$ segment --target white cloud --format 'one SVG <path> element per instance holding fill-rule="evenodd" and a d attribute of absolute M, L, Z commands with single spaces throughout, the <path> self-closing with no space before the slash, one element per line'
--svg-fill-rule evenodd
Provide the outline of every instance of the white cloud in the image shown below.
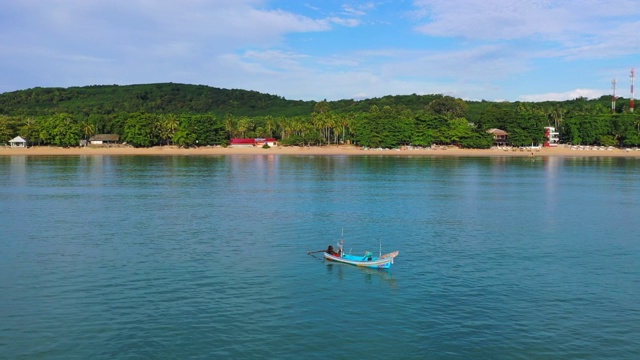
<path fill-rule="evenodd" d="M 563 46 L 568 51 L 568 55 L 578 53 L 582 56 L 602 56 L 601 48 L 613 49 L 621 45 L 620 39 L 630 38 L 633 30 L 638 28 L 637 16 L 640 15 L 640 8 L 635 0 L 622 0 L 614 4 L 603 0 L 485 0 L 481 1 L 471 0 L 415 0 L 416 15 L 422 22 L 415 30 L 428 36 L 458 38 L 488 41 L 521 40 L 526 39 L 538 42 L 551 42 Z M 615 44 L 610 47 L 605 44 Z"/>
<path fill-rule="evenodd" d="M 281 71 L 294 71 L 297 69 L 302 68 L 300 62 L 310 57 L 309 56 L 291 52 L 285 52 L 277 50 L 258 51 L 252 50 L 244 53 L 242 57 L 243 60 L 249 62 L 253 62 L 267 68 L 267 67 Z"/>
<path fill-rule="evenodd" d="M 311 4 L 280 2 L 282 8 L 274 8 L 269 0 L 193 0 L 178 2 L 171 0 L 113 0 L 109 2 L 64 0 L 5 0 L 0 31 L 12 36 L 0 37 L 0 67 L 6 70 L 0 92 L 35 86 L 71 86 L 95 84 L 119 84 L 169 81 L 262 91 L 295 99 L 335 99 L 417 93 L 442 93 L 469 99 L 516 99 L 521 93 L 554 91 L 555 86 L 596 88 L 610 77 L 621 77 L 618 70 L 640 64 L 627 64 L 638 52 L 640 37 L 633 36 L 640 26 L 638 0 L 621 0 L 612 6 L 601 0 L 416 0 L 407 8 L 408 2 L 327 2 L 316 0 Z M 584 95 L 573 92 L 530 95 L 530 99 L 571 98 Z M 412 18 L 406 15 L 409 10 L 416 10 Z"/>
<path fill-rule="evenodd" d="M 201 77 L 184 78 L 185 74 L 194 74 L 210 67 L 221 56 L 240 52 L 253 48 L 262 50 L 282 46 L 287 35 L 292 33 L 325 32 L 337 24 L 331 19 L 316 19 L 277 9 L 266 9 L 263 1 L 241 0 L 231 1 L 221 0 L 176 2 L 171 0 L 143 1 L 115 0 L 107 2 L 62 0 L 56 1 L 8 0 L 3 5 L 7 17 L 18 20 L 0 23 L 0 32 L 13 35 L 0 38 L 0 48 L 6 56 L 0 55 L 0 67 L 14 69 L 1 91 L 36 86 L 71 86 L 95 83 L 121 83 L 163 81 L 187 81 L 193 79 L 195 83 L 202 83 Z M 76 70 L 66 76 L 60 72 L 73 66 Z M 27 72 L 35 83 L 25 82 Z M 102 61 L 99 67 L 91 68 L 91 63 Z M 60 80 L 55 81 L 53 73 L 60 73 Z M 216 87 L 216 80 L 212 79 L 210 83 Z"/>
<path fill-rule="evenodd" d="M 375 9 L 376 7 L 375 3 L 370 2 L 366 3 L 358 4 L 354 6 L 346 4 L 342 5 L 342 8 L 345 14 L 353 16 L 363 16 L 367 15 L 369 11 Z"/>
<path fill-rule="evenodd" d="M 343 69 L 346 68 L 353 68 L 360 65 L 360 61 L 356 58 L 351 56 L 340 55 L 342 56 L 332 56 L 316 59 L 317 64 L 324 66 Z"/>
<path fill-rule="evenodd" d="M 175 47 L 179 43 L 185 44 L 192 43 L 198 47 L 230 51 L 238 46 L 267 46 L 279 44 L 287 33 L 327 31 L 335 21 L 311 18 L 280 10 L 266 10 L 256 7 L 257 1 L 199 1 L 179 2 L 164 0 L 150 2 L 117 0 L 108 2 L 84 2 L 68 1 L 15 3 L 16 11 L 27 15 L 24 27 L 14 32 L 13 46 L 19 47 L 24 43 L 36 43 L 63 51 L 76 47 L 91 50 L 90 43 L 109 51 L 123 51 L 130 43 L 139 48 L 163 46 Z"/>
<path fill-rule="evenodd" d="M 345 14 L 353 16 L 361 16 L 366 15 L 366 12 L 354 8 L 348 5 L 343 5 L 342 7 L 344 11 Z"/>
<path fill-rule="evenodd" d="M 335 24 L 350 27 L 355 27 L 361 24 L 360 20 L 354 19 L 343 18 L 337 17 L 331 17 L 326 20 L 328 21 Z"/>
<path fill-rule="evenodd" d="M 425 34 L 433 36 L 460 37 L 489 40 L 506 40 L 539 34 L 545 36 L 561 33 L 571 13 L 560 7 L 549 7 L 542 1 L 521 1 L 487 0 L 482 1 L 466 0 L 451 1 L 441 0 L 418 0 L 413 3 L 420 9 L 422 15 L 427 18 L 427 23 L 418 27 L 417 30 Z"/>

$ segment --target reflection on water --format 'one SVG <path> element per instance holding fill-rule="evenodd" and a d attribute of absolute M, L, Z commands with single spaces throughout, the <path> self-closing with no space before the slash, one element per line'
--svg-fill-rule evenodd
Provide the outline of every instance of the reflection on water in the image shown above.
<path fill-rule="evenodd" d="M 349 272 L 348 280 L 353 280 L 353 278 L 357 278 L 358 274 L 361 274 L 366 283 L 372 283 L 373 280 L 380 280 L 391 286 L 396 286 L 396 279 L 393 277 L 391 269 L 375 269 L 363 267 L 359 267 L 347 264 L 338 263 L 329 261 L 325 261 L 328 274 L 336 276 L 338 280 L 345 281 L 345 272 Z"/>

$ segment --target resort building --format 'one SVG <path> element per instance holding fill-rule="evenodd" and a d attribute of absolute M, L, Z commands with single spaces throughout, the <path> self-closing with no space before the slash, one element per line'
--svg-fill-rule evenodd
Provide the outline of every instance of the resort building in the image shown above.
<path fill-rule="evenodd" d="M 508 142 L 508 133 L 505 131 L 500 129 L 494 128 L 487 130 L 487 133 L 489 133 L 493 135 L 494 141 L 494 145 L 497 146 L 506 146 Z"/>
<path fill-rule="evenodd" d="M 9 141 L 11 147 L 20 147 L 24 148 L 27 147 L 27 141 L 23 138 L 19 136 L 18 136 L 13 139 Z"/>
<path fill-rule="evenodd" d="M 545 136 L 547 139 L 544 143 L 544 147 L 557 147 L 559 142 L 559 132 L 556 132 L 555 128 L 553 127 L 545 127 Z"/>
<path fill-rule="evenodd" d="M 230 141 L 230 147 L 253 147 L 257 146 L 261 147 L 265 145 L 265 144 L 271 147 L 277 146 L 277 142 L 275 138 L 232 138 Z"/>
<path fill-rule="evenodd" d="M 89 139 L 90 144 L 93 145 L 99 145 L 114 144 L 118 142 L 119 140 L 119 135 L 115 134 L 96 134 Z"/>

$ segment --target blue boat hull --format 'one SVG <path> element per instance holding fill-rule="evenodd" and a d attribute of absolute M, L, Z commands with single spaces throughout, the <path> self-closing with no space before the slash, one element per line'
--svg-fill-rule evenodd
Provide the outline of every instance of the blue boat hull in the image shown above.
<path fill-rule="evenodd" d="M 395 253 L 386 254 L 379 258 L 372 257 L 370 260 L 366 257 L 343 254 L 342 256 L 330 254 L 326 252 L 323 254 L 326 260 L 338 262 L 352 265 L 362 267 L 382 269 L 390 268 L 393 263 L 393 260 L 398 254 L 397 250 Z"/>

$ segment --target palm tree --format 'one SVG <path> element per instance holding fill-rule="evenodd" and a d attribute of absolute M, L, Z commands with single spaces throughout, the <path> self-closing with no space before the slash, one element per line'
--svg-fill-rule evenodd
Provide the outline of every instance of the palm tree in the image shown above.
<path fill-rule="evenodd" d="M 286 139 L 289 134 L 291 133 L 292 129 L 292 123 L 293 121 L 289 118 L 283 117 L 278 120 L 279 126 L 281 130 L 281 139 Z"/>
<path fill-rule="evenodd" d="M 315 128 L 325 139 L 326 141 L 326 135 L 325 130 L 324 132 L 327 123 L 326 118 L 326 116 L 322 113 L 313 113 L 311 119 L 311 123 Z"/>
<path fill-rule="evenodd" d="M 84 136 L 84 140 L 86 140 L 92 136 L 95 135 L 95 126 L 87 121 L 83 121 L 80 125 L 82 131 Z"/>
<path fill-rule="evenodd" d="M 336 135 L 334 130 L 337 125 L 337 121 L 336 117 L 333 113 L 329 113 L 328 115 L 327 113 L 326 128 L 326 135 L 329 145 L 331 142 L 331 135 L 334 135 L 334 143 L 337 143 L 337 135 Z"/>
<path fill-rule="evenodd" d="M 299 127 L 303 140 L 306 144 L 310 146 L 312 141 L 314 137 L 312 136 L 308 136 L 308 134 L 313 134 L 316 130 L 314 126 L 310 123 L 301 121 L 300 123 L 299 121 Z"/>
<path fill-rule="evenodd" d="M 555 129 L 559 129 L 559 127 L 563 120 L 564 113 L 564 109 L 558 106 L 554 107 L 554 108 L 547 110 L 547 115 L 550 121 L 553 121 L 553 126 L 554 124 Z"/>
<path fill-rule="evenodd" d="M 168 145 L 172 140 L 179 127 L 179 121 L 178 117 L 174 114 L 167 114 L 162 120 L 162 126 L 165 136 L 164 138 L 166 139 Z"/>
<path fill-rule="evenodd" d="M 355 120 L 355 115 L 356 114 L 352 113 L 347 114 L 349 115 L 343 116 L 339 119 L 339 123 L 342 127 L 342 143 L 344 144 L 346 140 L 345 136 L 352 126 L 352 125 Z"/>
<path fill-rule="evenodd" d="M 265 125 L 265 129 L 270 137 L 273 136 L 273 132 L 275 131 L 277 126 L 276 123 L 275 119 L 271 116 L 267 116 L 266 119 Z"/>
<path fill-rule="evenodd" d="M 251 119 L 247 117 L 242 117 L 242 118 L 238 120 L 237 129 L 239 133 L 240 131 L 242 138 L 246 137 L 246 132 L 252 130 L 250 131 L 254 131 L 255 125 Z"/>
<path fill-rule="evenodd" d="M 231 114 L 227 114 L 225 118 L 225 129 L 227 132 L 230 140 L 234 135 L 235 125 L 235 122 L 232 115 Z"/>

